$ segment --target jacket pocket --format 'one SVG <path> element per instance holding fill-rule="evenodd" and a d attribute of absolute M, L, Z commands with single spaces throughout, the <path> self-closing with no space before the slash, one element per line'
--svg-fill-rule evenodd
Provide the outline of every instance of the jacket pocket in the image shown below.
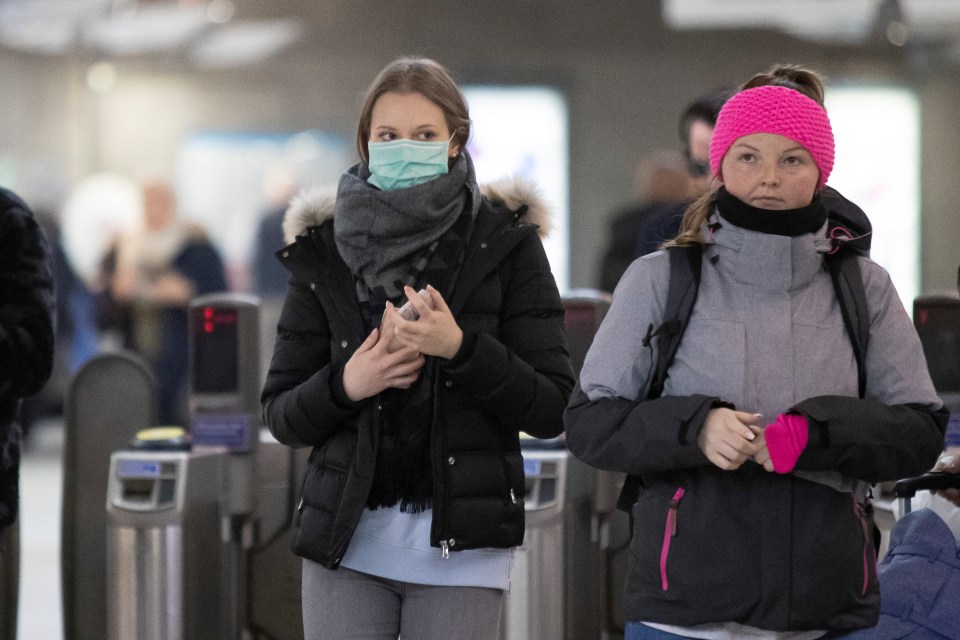
<path fill-rule="evenodd" d="M 794 544 L 790 598 L 791 604 L 790 629 L 815 628 L 850 629 L 875 624 L 879 609 L 879 593 L 875 570 L 872 523 L 862 504 L 849 493 L 839 492 L 827 486 L 796 478 L 794 486 L 792 533 Z"/>
<path fill-rule="evenodd" d="M 631 563 L 627 591 L 627 614 L 631 620 L 643 620 L 688 626 L 711 621 L 739 619 L 753 610 L 760 598 L 759 569 L 754 559 L 760 534 L 759 519 L 751 510 L 751 495 L 748 478 L 735 473 L 714 473 L 704 468 L 705 472 L 675 473 L 642 489 L 632 509 Z"/>

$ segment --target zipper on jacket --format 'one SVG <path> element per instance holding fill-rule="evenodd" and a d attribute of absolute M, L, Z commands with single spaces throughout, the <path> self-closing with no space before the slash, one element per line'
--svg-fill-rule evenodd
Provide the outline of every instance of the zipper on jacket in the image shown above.
<path fill-rule="evenodd" d="M 307 479 L 309 474 L 308 472 L 314 463 L 317 455 L 317 451 L 314 447 L 310 453 L 307 460 L 306 469 L 300 482 L 300 488 L 299 492 L 300 498 L 297 507 L 297 511 L 298 515 L 302 515 L 304 507 L 304 496 L 306 488 Z"/>
<path fill-rule="evenodd" d="M 678 509 L 680 501 L 685 494 L 685 489 L 679 486 L 670 502 L 667 514 L 660 559 L 660 566 L 661 586 L 663 591 L 668 591 L 667 562 L 672 538 L 677 534 L 677 529 Z"/>
<path fill-rule="evenodd" d="M 868 520 L 863 505 L 854 498 L 853 503 L 855 514 L 859 521 L 863 532 L 863 579 L 861 595 L 865 595 L 869 587 L 870 569 L 871 561 L 875 565 L 876 559 L 873 553 L 873 545 L 872 534 L 869 529 Z"/>
<path fill-rule="evenodd" d="M 449 559 L 450 548 L 454 542 L 452 538 L 448 539 L 447 512 L 444 502 L 446 496 L 445 479 L 447 461 L 444 456 L 446 449 L 446 429 L 433 429 L 430 442 L 431 454 L 435 469 L 445 469 L 438 474 L 435 474 L 435 479 L 439 479 L 440 483 L 439 488 L 435 483 L 434 492 L 433 519 L 440 519 L 439 527 L 440 531 L 439 545 L 442 559 Z M 435 384 L 433 392 L 433 416 L 435 420 L 439 413 L 440 394 L 439 389 L 440 381 L 437 374 L 438 366 L 434 358 L 433 362 L 429 363 Z M 440 499 L 436 500 L 439 493 Z"/>

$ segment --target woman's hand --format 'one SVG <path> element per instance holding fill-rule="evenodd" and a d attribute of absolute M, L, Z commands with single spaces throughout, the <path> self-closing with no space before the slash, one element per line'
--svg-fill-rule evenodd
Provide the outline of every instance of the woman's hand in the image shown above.
<path fill-rule="evenodd" d="M 345 364 L 343 372 L 343 383 L 344 391 L 349 399 L 354 402 L 371 397 L 388 388 L 408 388 L 418 378 L 425 361 L 420 353 L 407 348 L 401 348 L 391 353 L 388 338 L 380 339 L 380 331 L 375 328 Z"/>
<path fill-rule="evenodd" d="M 443 298 L 436 289 L 429 285 L 425 288 L 430 293 L 433 303 L 433 309 L 410 287 L 405 287 L 404 291 L 409 301 L 416 309 L 420 316 L 418 320 L 405 320 L 391 303 L 387 303 L 386 312 L 397 339 L 404 346 L 419 353 L 451 359 L 459 350 L 463 340 L 463 333 Z"/>
<path fill-rule="evenodd" d="M 960 473 L 960 455 L 948 455 L 940 458 L 931 471 L 939 472 L 956 473 Z M 931 492 L 951 502 L 958 507 L 960 507 L 960 489 L 954 488 L 949 488 Z"/>
<path fill-rule="evenodd" d="M 726 408 L 715 408 L 710 410 L 698 438 L 698 445 L 711 463 L 723 470 L 736 470 L 747 460 L 757 455 L 759 448 L 757 442 L 759 438 L 756 431 L 760 429 L 761 415 L 736 411 Z"/>

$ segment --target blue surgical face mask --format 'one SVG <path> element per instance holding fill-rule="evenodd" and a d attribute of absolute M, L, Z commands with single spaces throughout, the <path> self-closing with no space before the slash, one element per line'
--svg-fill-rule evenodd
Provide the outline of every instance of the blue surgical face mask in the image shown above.
<path fill-rule="evenodd" d="M 368 142 L 368 167 L 371 175 L 368 179 L 369 183 L 385 191 L 412 187 L 433 179 L 448 172 L 448 159 L 449 141 L 429 142 L 400 139 L 386 142 Z"/>

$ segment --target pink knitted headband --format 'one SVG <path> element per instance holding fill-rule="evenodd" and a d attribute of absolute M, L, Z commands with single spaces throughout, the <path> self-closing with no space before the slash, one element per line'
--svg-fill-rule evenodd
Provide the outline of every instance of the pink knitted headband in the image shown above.
<path fill-rule="evenodd" d="M 816 101 L 797 91 L 786 87 L 767 85 L 744 90 L 731 97 L 724 105 L 719 113 L 710 146 L 710 166 L 716 176 L 722 181 L 721 166 L 724 156 L 734 142 L 741 137 L 755 133 L 771 133 L 780 135 L 800 143 L 810 152 L 820 172 L 817 191 L 823 188 L 832 170 L 834 159 L 834 140 L 831 125 L 826 112 Z"/>

